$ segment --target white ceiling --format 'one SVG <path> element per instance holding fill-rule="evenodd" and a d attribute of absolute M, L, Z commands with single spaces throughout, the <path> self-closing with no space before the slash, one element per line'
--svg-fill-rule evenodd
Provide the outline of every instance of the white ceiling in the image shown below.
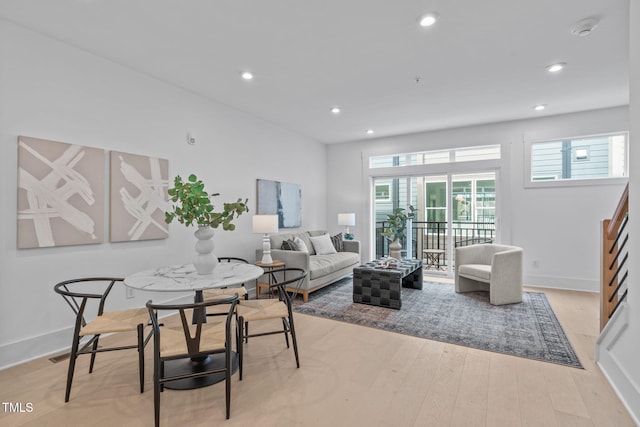
<path fill-rule="evenodd" d="M 372 127 L 375 137 L 595 109 L 629 104 L 628 62 L 629 50 L 628 0 L 254 0 L 0 0 L 0 15 L 5 19 L 279 125 L 322 142 L 334 143 L 367 138 L 364 131 Z M 569 32 L 573 24 L 587 17 L 599 17 L 600 23 L 588 37 L 576 37 Z M 442 19 L 430 29 L 417 26 L 418 16 L 436 10 Z M 560 61 L 568 63 L 567 68 L 554 76 L 544 71 L 547 65 Z M 251 69 L 256 77 L 250 83 L 239 78 L 240 70 Z M 541 103 L 549 106 L 544 112 L 533 112 L 532 105 Z M 328 111 L 335 104 L 344 110 L 338 117 Z"/>

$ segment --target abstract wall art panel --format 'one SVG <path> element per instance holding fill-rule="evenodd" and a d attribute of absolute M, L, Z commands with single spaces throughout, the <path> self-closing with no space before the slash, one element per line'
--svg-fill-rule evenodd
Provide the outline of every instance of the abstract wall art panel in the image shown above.
<path fill-rule="evenodd" d="M 277 214 L 279 217 L 279 228 L 296 228 L 301 227 L 302 219 L 301 186 L 298 184 L 286 183 L 282 182 L 259 179 L 257 181 L 257 214 Z"/>
<path fill-rule="evenodd" d="M 95 148 L 22 136 L 18 136 L 18 179 L 17 248 L 47 247 L 101 243 L 104 239 L 104 212 L 105 156 L 104 150 Z"/>
<path fill-rule="evenodd" d="M 168 227 L 164 220 L 164 212 L 168 206 L 168 160 L 159 158 L 113 151 L 110 154 L 110 241 L 114 242 L 159 239 L 168 238 Z"/>

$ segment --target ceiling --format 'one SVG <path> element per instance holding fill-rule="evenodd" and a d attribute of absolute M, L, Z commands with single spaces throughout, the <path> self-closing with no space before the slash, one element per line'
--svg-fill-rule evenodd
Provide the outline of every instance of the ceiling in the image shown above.
<path fill-rule="evenodd" d="M 278 125 L 327 144 L 385 136 L 626 105 L 629 101 L 629 0 L 457 0 L 185 0 L 1 0 L 0 15 L 4 19 Z M 595 16 L 600 22 L 588 36 L 574 36 L 570 30 L 576 22 Z M 428 29 L 417 26 L 420 14 L 436 11 L 441 19 Z M 544 67 L 560 61 L 568 64 L 560 73 L 549 74 Z M 240 71 L 251 70 L 256 76 L 251 82 L 240 79 Z M 337 105 L 343 109 L 339 115 L 331 114 L 330 107 Z M 536 104 L 548 105 L 541 113 L 531 108 Z M 374 135 L 365 135 L 365 129 L 374 129 Z"/>

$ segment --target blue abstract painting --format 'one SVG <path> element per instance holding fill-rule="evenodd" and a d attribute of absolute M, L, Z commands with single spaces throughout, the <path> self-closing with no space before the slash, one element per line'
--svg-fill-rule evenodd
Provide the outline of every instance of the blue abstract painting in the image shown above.
<path fill-rule="evenodd" d="M 279 228 L 296 228 L 301 227 L 302 218 L 301 187 L 299 184 L 288 183 L 268 180 L 257 179 L 257 214 L 268 214 L 273 215 L 277 214 L 279 218 Z"/>

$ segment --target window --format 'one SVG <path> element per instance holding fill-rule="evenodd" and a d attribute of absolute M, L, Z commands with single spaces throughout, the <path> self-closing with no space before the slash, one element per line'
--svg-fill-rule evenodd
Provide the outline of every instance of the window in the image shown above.
<path fill-rule="evenodd" d="M 375 187 L 375 197 L 376 201 L 389 201 L 390 199 L 390 184 L 376 184 Z"/>
<path fill-rule="evenodd" d="M 530 176 L 529 183 L 536 183 L 554 181 L 571 181 L 591 179 L 623 178 L 628 176 L 628 133 L 618 133 L 594 136 L 563 139 L 547 141 L 532 142 L 529 150 Z"/>
<path fill-rule="evenodd" d="M 467 147 L 443 150 L 426 151 L 411 153 L 396 154 L 381 156 L 374 156 L 370 157 L 369 164 L 369 168 L 401 167 L 406 166 L 448 163 L 500 159 L 501 157 L 500 145 L 486 145 L 488 146 Z"/>
<path fill-rule="evenodd" d="M 446 185 L 446 181 L 440 182 L 429 182 L 425 184 L 426 222 L 446 222 L 446 204 L 447 198 Z"/>

